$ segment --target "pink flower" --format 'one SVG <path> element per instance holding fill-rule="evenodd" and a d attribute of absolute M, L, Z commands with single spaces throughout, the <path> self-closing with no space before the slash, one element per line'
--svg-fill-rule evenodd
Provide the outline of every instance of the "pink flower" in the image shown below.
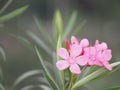
<path fill-rule="evenodd" d="M 81 72 L 79 65 L 83 65 L 82 66 L 86 64 L 87 63 L 86 60 L 84 62 L 83 59 L 82 60 L 80 55 L 82 51 L 82 48 L 78 45 L 74 44 L 76 45 L 71 45 L 71 48 L 69 52 L 64 48 L 60 48 L 57 53 L 62 59 L 62 60 L 57 61 L 56 65 L 59 70 L 64 70 L 68 68 L 69 68 L 72 73 L 75 74 L 80 74 Z"/>
<path fill-rule="evenodd" d="M 93 66 L 91 65 L 103 66 L 109 70 L 112 70 L 112 68 L 109 63 L 109 62 L 112 57 L 111 50 L 109 49 L 108 48 L 106 43 L 105 42 L 99 43 L 99 41 L 97 40 L 94 46 L 88 47 L 83 50 L 85 50 L 84 57 L 86 57 L 88 60 L 88 65 Z"/>
<path fill-rule="evenodd" d="M 66 49 L 69 51 L 71 48 L 71 46 L 75 44 L 80 46 L 81 48 L 82 46 L 82 49 L 88 46 L 89 44 L 89 43 L 88 39 L 85 38 L 83 39 L 79 42 L 77 38 L 74 36 L 72 36 L 71 39 L 71 43 L 70 45 L 67 39 L 64 39 L 65 45 L 66 45 Z"/>
<path fill-rule="evenodd" d="M 70 48 L 70 45 L 68 40 L 66 39 L 64 39 L 65 44 L 66 46 L 66 48 L 69 52 Z"/>
<path fill-rule="evenodd" d="M 110 61 L 112 57 L 111 50 L 109 49 L 108 48 L 107 44 L 105 42 L 99 43 L 99 42 L 97 39 L 94 46 L 89 46 L 89 42 L 88 39 L 83 39 L 79 42 L 77 38 L 74 36 L 72 36 L 71 39 L 71 45 L 66 38 L 65 41 L 64 39 L 66 45 L 66 49 L 64 48 L 60 48 L 57 53 L 61 58 L 61 60 L 57 61 L 56 65 L 59 70 L 64 70 L 68 68 L 69 68 L 72 73 L 75 74 L 80 74 L 81 72 L 79 65 L 80 66 L 87 66 L 85 65 L 91 66 L 95 65 L 100 66 L 104 66 L 106 69 L 111 70 L 112 70 L 112 68 L 109 63 L 109 61 Z"/>
<path fill-rule="evenodd" d="M 71 41 L 72 45 L 75 44 L 79 45 L 83 48 L 87 47 L 89 44 L 89 43 L 88 39 L 85 38 L 83 39 L 79 42 L 77 38 L 74 36 L 72 36 Z"/>

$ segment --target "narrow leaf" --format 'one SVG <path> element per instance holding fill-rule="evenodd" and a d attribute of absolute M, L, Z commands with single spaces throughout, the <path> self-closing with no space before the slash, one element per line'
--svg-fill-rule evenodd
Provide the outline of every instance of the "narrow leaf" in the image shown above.
<path fill-rule="evenodd" d="M 103 90 L 120 90 L 120 86 L 115 86 L 117 87 L 113 87 L 106 89 Z"/>
<path fill-rule="evenodd" d="M 0 14 L 2 14 L 8 7 L 12 2 L 14 0 L 8 0 L 5 4 L 0 10 Z"/>
<path fill-rule="evenodd" d="M 4 61 L 6 61 L 6 54 L 3 48 L 3 47 L 0 46 L 0 52 L 2 56 Z"/>
<path fill-rule="evenodd" d="M 62 18 L 61 14 L 59 10 L 56 10 L 56 11 L 53 18 L 53 24 L 54 28 L 56 31 L 54 32 L 57 32 L 57 35 L 62 35 L 62 31 L 63 25 L 62 27 L 63 22 L 62 24 Z"/>
<path fill-rule="evenodd" d="M 3 78 L 3 74 L 1 66 L 0 69 L 0 82 Z"/>
<path fill-rule="evenodd" d="M 5 90 L 4 86 L 1 84 L 0 85 L 0 90 Z"/>
<path fill-rule="evenodd" d="M 26 85 L 28 86 L 24 86 L 21 90 L 32 90 L 37 87 L 38 88 L 41 90 L 51 90 L 48 86 L 42 85 Z"/>
<path fill-rule="evenodd" d="M 61 87 L 62 85 L 62 80 L 60 72 L 56 67 L 57 57 L 56 52 L 54 52 L 52 57 L 53 61 L 54 69 L 53 67 L 56 79 L 56 81 L 57 81 L 59 86 Z"/>
<path fill-rule="evenodd" d="M 96 71 L 83 78 L 77 82 L 73 85 L 72 90 L 73 90 L 87 83 L 93 79 L 101 75 L 108 70 L 104 69 L 106 68 L 101 68 Z M 116 62 L 111 64 L 112 68 L 116 67 L 116 66 L 120 65 L 120 62 Z"/>
<path fill-rule="evenodd" d="M 48 35 L 48 33 L 45 29 L 41 24 L 39 20 L 38 22 L 38 18 L 35 16 L 33 16 L 35 22 L 39 30 L 42 34 L 42 35 L 46 40 L 48 42 L 52 45 L 50 46 L 54 46 L 51 38 L 49 37 L 51 37 L 49 33 Z"/>
<path fill-rule="evenodd" d="M 16 86 L 21 83 L 28 78 L 33 77 L 35 75 L 41 74 L 44 73 L 40 70 L 32 70 L 24 73 L 16 79 L 13 85 L 13 87 L 17 87 Z"/>
<path fill-rule="evenodd" d="M 100 76 L 97 77 L 92 80 L 93 81 L 95 81 L 103 78 L 108 76 L 117 71 L 119 70 L 117 69 L 120 69 L 120 68 L 114 68 L 116 69 L 114 69 L 110 72 L 108 71 L 104 73 Z"/>
<path fill-rule="evenodd" d="M 84 20 L 78 25 L 77 26 L 74 31 L 73 34 L 73 35 L 77 35 L 80 31 L 85 25 L 87 22 L 88 21 Z"/>
<path fill-rule="evenodd" d="M 30 44 L 30 40 L 29 42 L 26 38 L 23 37 L 15 36 L 20 42 L 33 51 L 34 51 L 34 48 L 31 42 Z"/>
<path fill-rule="evenodd" d="M 42 85 L 40 85 L 41 88 L 45 90 L 51 90 L 48 86 Z"/>
<path fill-rule="evenodd" d="M 27 47 L 33 51 L 33 45 L 26 39 L 22 37 L 18 37 L 19 40 Z"/>
<path fill-rule="evenodd" d="M 62 84 L 62 85 L 64 89 L 64 79 L 65 79 L 64 75 L 64 71 L 59 71 L 59 73 L 58 73 L 60 77 L 60 80 Z M 57 50 L 62 47 L 62 39 L 61 35 L 59 35 L 57 43 Z M 58 55 L 57 58 L 58 61 L 60 59 Z M 56 50 L 56 52 L 57 52 L 57 51 Z"/>
<path fill-rule="evenodd" d="M 56 50 L 57 50 L 62 47 L 62 39 L 61 35 L 59 35 L 57 43 L 57 44 L 56 48 L 57 46 Z M 59 60 L 59 57 L 57 57 L 57 60 Z"/>
<path fill-rule="evenodd" d="M 25 5 L 27 6 L 24 6 L 13 11 L 5 15 L 0 17 L 0 23 L 2 23 L 14 18 L 19 15 L 23 13 L 29 6 L 30 5 Z"/>
<path fill-rule="evenodd" d="M 53 89 L 54 90 L 60 90 L 58 86 L 54 80 L 49 73 L 46 67 L 40 54 L 36 46 L 35 49 L 35 50 L 39 59 L 44 71 L 44 74 L 50 85 Z"/>
<path fill-rule="evenodd" d="M 63 34 L 63 38 L 67 38 L 68 36 L 71 32 L 74 26 L 75 22 L 77 18 L 77 13 L 78 12 L 74 11 L 71 16 L 67 26 L 66 27 L 65 32 Z"/>
<path fill-rule="evenodd" d="M 36 35 L 33 33 L 29 31 L 29 32 L 26 33 L 40 46 L 50 55 L 52 55 L 50 48 L 40 39 L 42 38 L 40 38 Z"/>

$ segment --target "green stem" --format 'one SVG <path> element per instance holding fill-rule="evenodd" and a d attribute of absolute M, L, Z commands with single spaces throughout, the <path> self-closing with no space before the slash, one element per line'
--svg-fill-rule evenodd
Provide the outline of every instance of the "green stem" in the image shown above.
<path fill-rule="evenodd" d="M 71 89 L 74 81 L 74 76 L 71 72 L 70 83 L 68 89 L 69 90 L 73 90 Z"/>
<path fill-rule="evenodd" d="M 88 67 L 86 66 L 84 66 L 81 71 L 82 72 Z M 80 75 L 77 75 L 76 78 L 75 82 L 79 79 Z"/>
<path fill-rule="evenodd" d="M 68 90 L 72 90 L 73 83 L 74 83 L 79 79 L 79 75 L 75 76 L 74 74 L 70 73 L 71 77 L 70 75 L 70 83 L 68 89 Z M 85 67 L 83 67 L 81 71 L 83 72 L 87 67 L 86 65 Z"/>
<path fill-rule="evenodd" d="M 65 84 L 64 79 L 65 81 L 64 75 L 64 71 L 61 72 L 62 80 L 62 90 L 65 90 Z"/>

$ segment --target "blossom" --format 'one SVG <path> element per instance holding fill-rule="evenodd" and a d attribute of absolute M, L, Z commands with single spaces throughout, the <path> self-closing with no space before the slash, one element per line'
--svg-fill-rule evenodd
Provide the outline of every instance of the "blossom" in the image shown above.
<path fill-rule="evenodd" d="M 84 58 L 85 56 L 88 61 L 88 63 L 87 64 L 91 66 L 94 65 L 100 66 L 104 66 L 106 69 L 111 70 L 112 70 L 112 68 L 109 63 L 109 61 L 110 61 L 112 57 L 111 50 L 109 49 L 108 48 L 107 44 L 105 42 L 99 43 L 99 42 L 97 39 L 94 46 L 91 46 L 84 49 Z"/>
<path fill-rule="evenodd" d="M 87 58 L 85 61 L 82 56 L 83 55 L 81 55 L 83 51 L 83 47 L 84 47 L 88 46 L 88 42 L 87 39 L 82 40 L 80 43 L 78 42 L 77 38 L 76 38 L 73 36 L 72 35 L 71 42 L 73 44 L 68 44 L 70 43 L 66 40 L 65 39 L 66 44 L 66 48 L 68 49 L 62 48 L 60 48 L 57 53 L 58 55 L 59 56 L 63 59 L 58 61 L 57 61 L 56 65 L 59 70 L 64 70 L 68 68 L 69 68 L 72 73 L 76 74 L 80 74 L 81 72 L 79 65 L 84 66 L 86 63 L 87 65 Z"/>
<path fill-rule="evenodd" d="M 87 47 L 89 44 L 89 43 L 88 39 L 85 38 L 83 39 L 79 42 L 77 38 L 74 36 L 73 37 L 72 35 L 71 40 L 72 45 L 75 44 L 79 45 L 83 48 Z"/>
<path fill-rule="evenodd" d="M 89 42 L 88 39 L 85 38 L 83 39 L 79 42 L 77 38 L 74 36 L 72 36 L 71 39 L 71 43 L 70 45 L 67 39 L 64 39 L 65 45 L 66 45 L 66 49 L 69 51 L 71 47 L 71 46 L 75 44 L 80 46 L 81 48 L 82 46 L 82 49 L 88 46 L 89 46 Z"/>
<path fill-rule="evenodd" d="M 72 36 L 71 38 L 71 42 L 70 44 L 66 38 L 65 41 L 66 48 L 62 48 L 58 49 L 57 53 L 58 55 L 61 59 L 62 60 L 57 61 L 56 65 L 59 70 L 64 70 L 69 68 L 72 73 L 75 74 L 80 74 L 81 72 L 79 65 L 80 66 L 91 66 L 95 65 L 100 66 L 104 66 L 106 69 L 111 70 L 112 70 L 112 68 L 109 63 L 109 61 L 110 61 L 112 57 L 112 53 L 111 49 L 108 49 L 108 47 L 106 43 L 105 42 L 99 43 L 99 42 L 97 39 L 94 46 L 90 46 L 89 43 L 88 39 L 85 38 L 83 39 L 79 42 L 77 38 L 74 36 Z"/>

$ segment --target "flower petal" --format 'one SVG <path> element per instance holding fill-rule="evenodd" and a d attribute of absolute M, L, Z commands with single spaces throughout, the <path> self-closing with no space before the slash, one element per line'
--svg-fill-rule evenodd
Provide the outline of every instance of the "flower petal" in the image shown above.
<path fill-rule="evenodd" d="M 102 50 L 106 50 L 108 48 L 106 43 L 104 42 L 100 43 L 102 44 L 96 44 L 95 46 L 97 50 L 98 51 Z"/>
<path fill-rule="evenodd" d="M 76 58 L 76 63 L 82 66 L 87 64 L 88 62 L 88 57 L 84 55 L 82 56 L 80 56 Z"/>
<path fill-rule="evenodd" d="M 72 36 L 71 39 L 71 43 L 74 44 L 79 44 L 78 39 L 74 36 Z"/>
<path fill-rule="evenodd" d="M 97 53 L 96 48 L 94 47 L 90 47 L 90 54 L 91 56 L 95 56 Z"/>
<path fill-rule="evenodd" d="M 96 61 L 95 59 L 94 64 L 98 66 L 103 66 L 103 63 L 97 60 Z"/>
<path fill-rule="evenodd" d="M 107 62 L 102 63 L 104 64 L 105 68 L 111 71 L 112 69 L 112 68 L 108 62 Z"/>
<path fill-rule="evenodd" d="M 71 46 L 70 55 L 70 56 L 75 57 L 81 54 L 82 50 L 83 49 L 79 46 L 81 45 L 77 45 L 75 44 Z"/>
<path fill-rule="evenodd" d="M 81 72 L 79 66 L 77 64 L 74 64 L 70 65 L 70 71 L 74 74 L 80 74 Z"/>
<path fill-rule="evenodd" d="M 90 66 L 95 64 L 93 60 L 89 59 L 88 61 L 88 65 L 90 65 Z"/>
<path fill-rule="evenodd" d="M 103 53 L 103 56 L 104 60 L 109 61 L 112 57 L 111 50 L 109 48 L 107 51 L 106 49 Z"/>
<path fill-rule="evenodd" d="M 67 39 L 64 39 L 65 44 L 66 46 L 66 48 L 69 52 L 70 48 L 70 45 Z"/>
<path fill-rule="evenodd" d="M 70 56 L 69 55 L 66 49 L 64 48 L 60 48 L 57 53 L 61 58 L 66 59 Z"/>
<path fill-rule="evenodd" d="M 86 47 L 90 44 L 89 43 L 88 39 L 82 39 L 80 42 L 80 46 L 82 47 Z"/>
<path fill-rule="evenodd" d="M 68 62 L 64 60 L 59 60 L 61 61 L 57 61 L 56 65 L 59 70 L 64 70 L 69 67 L 69 63 Z"/>
<path fill-rule="evenodd" d="M 103 50 L 108 48 L 106 43 L 104 42 L 102 42 L 101 45 L 101 47 Z"/>
<path fill-rule="evenodd" d="M 99 40 L 96 40 L 95 44 L 96 45 L 94 46 L 99 45 Z"/>
<path fill-rule="evenodd" d="M 88 48 L 84 48 L 84 54 L 88 56 L 90 55 L 90 47 L 86 47 Z"/>

